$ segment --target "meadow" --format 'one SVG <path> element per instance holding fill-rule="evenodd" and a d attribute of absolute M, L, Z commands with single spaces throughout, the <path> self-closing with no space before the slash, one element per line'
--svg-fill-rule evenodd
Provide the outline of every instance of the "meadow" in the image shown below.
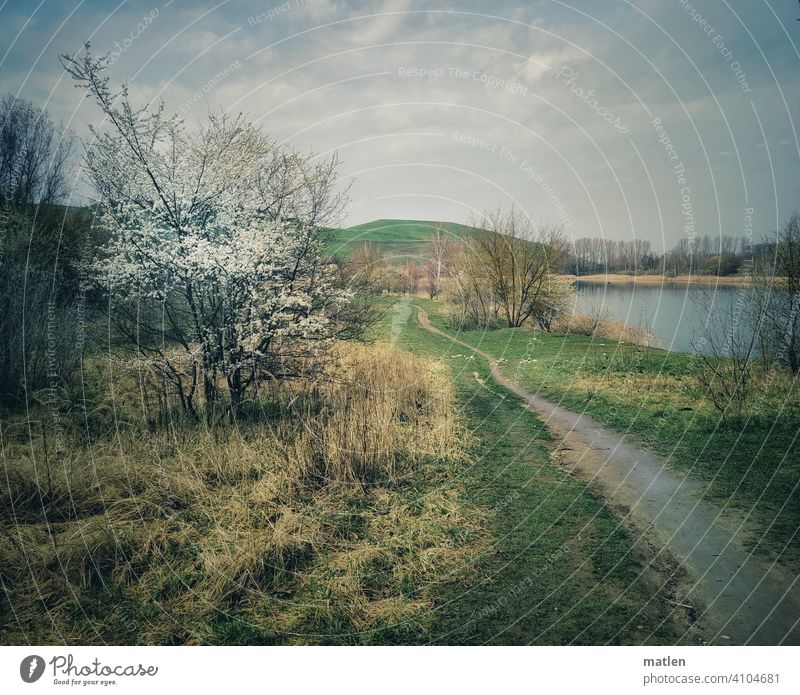
<path fill-rule="evenodd" d="M 669 457 L 671 467 L 710 483 L 706 495 L 722 505 L 732 505 L 757 522 L 759 532 L 752 542 L 764 553 L 778 553 L 787 548 L 795 557 L 800 547 L 796 532 L 800 522 L 800 460 L 797 437 L 800 408 L 796 396 L 796 384 L 789 373 L 767 376 L 755 389 L 751 414 L 742 421 L 726 422 L 720 416 L 697 381 L 698 357 L 688 353 L 671 352 L 619 339 L 636 337 L 614 329 L 607 337 L 589 336 L 578 333 L 549 333 L 529 328 L 483 331 L 457 330 L 440 303 L 419 299 L 418 304 L 426 308 L 433 324 L 497 358 L 501 372 L 533 391 L 576 412 L 588 414 L 601 423 L 635 438 L 645 447 Z"/>
<path fill-rule="evenodd" d="M 393 219 L 380 219 L 351 227 L 332 230 L 332 237 L 329 243 L 329 250 L 340 257 L 346 257 L 355 249 L 366 244 L 372 245 L 385 254 L 389 263 L 404 263 L 410 259 L 417 263 L 430 256 L 431 238 L 437 228 L 442 230 L 444 235 L 458 241 L 468 240 L 475 230 L 469 226 L 451 222 L 422 221 Z"/>
<path fill-rule="evenodd" d="M 238 425 L 144 421 L 135 377 L 97 355 L 86 362 L 84 400 L 59 407 L 72 415 L 54 424 L 50 404 L 41 404 L 33 412 L 6 419 L 2 434 L 7 479 L 2 491 L 0 639 L 5 643 L 112 644 L 543 644 L 670 643 L 695 640 L 688 617 L 671 595 L 680 572 L 665 562 L 656 567 L 594 492 L 554 464 L 548 430 L 522 403 L 493 385 L 485 362 L 462 367 L 449 358 L 448 341 L 422 330 L 411 315 L 393 316 L 396 298 L 383 298 L 387 311 L 371 345 L 344 344 L 338 347 L 334 378 L 274 388 Z"/>

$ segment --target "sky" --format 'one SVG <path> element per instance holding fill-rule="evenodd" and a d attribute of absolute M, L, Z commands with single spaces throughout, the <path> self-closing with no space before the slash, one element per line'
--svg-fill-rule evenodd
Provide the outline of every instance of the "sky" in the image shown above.
<path fill-rule="evenodd" d="M 770 235 L 800 204 L 800 144 L 796 119 L 800 112 L 800 3 L 789 0 L 594 0 L 472 1 L 374 0 L 200 1 L 0 0 L 0 92 L 30 98 L 82 136 L 102 120 L 98 108 L 73 86 L 59 63 L 58 54 L 79 52 L 87 40 L 95 53 L 110 53 L 112 83 L 128 83 L 133 102 L 165 102 L 167 110 L 184 115 L 188 127 L 198 127 L 210 111 L 243 112 L 278 138 L 326 157 L 338 152 L 343 185 L 351 183 L 347 225 L 380 218 L 464 221 L 492 206 L 516 204 L 536 222 L 563 225 L 569 236 L 649 240 L 657 251 L 700 235 Z"/>

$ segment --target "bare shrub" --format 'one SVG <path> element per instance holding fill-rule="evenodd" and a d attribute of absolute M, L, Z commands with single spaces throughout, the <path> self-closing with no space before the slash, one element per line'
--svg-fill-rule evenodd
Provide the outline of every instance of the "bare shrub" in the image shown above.
<path fill-rule="evenodd" d="M 752 411 L 754 380 L 754 363 L 756 356 L 757 334 L 746 321 L 746 310 L 750 290 L 746 287 L 739 288 L 737 301 L 724 310 L 720 309 L 717 294 L 705 287 L 700 287 L 694 290 L 692 298 L 699 315 L 705 317 L 701 330 L 692 343 L 697 358 L 694 362 L 696 378 L 704 396 L 710 399 L 724 422 L 739 423 L 748 417 Z"/>
<path fill-rule="evenodd" d="M 0 403 L 13 407 L 45 388 L 59 389 L 72 383 L 77 364 L 79 247 L 88 226 L 86 216 L 61 206 L 73 184 L 70 159 L 75 139 L 63 126 L 52 121 L 45 110 L 24 99 L 8 95 L 0 98 Z"/>
<path fill-rule="evenodd" d="M 759 349 L 766 365 L 785 364 L 795 376 L 800 372 L 800 213 L 793 213 L 773 240 L 765 239 L 763 246 L 768 250 L 761 263 L 755 266 L 752 276 L 753 284 L 749 319 L 758 335 Z"/>
<path fill-rule="evenodd" d="M 364 243 L 352 252 L 347 260 L 346 267 L 350 280 L 351 286 L 366 294 L 373 295 L 379 295 L 389 288 L 390 280 L 390 270 L 385 256 L 378 247 L 370 243 Z"/>

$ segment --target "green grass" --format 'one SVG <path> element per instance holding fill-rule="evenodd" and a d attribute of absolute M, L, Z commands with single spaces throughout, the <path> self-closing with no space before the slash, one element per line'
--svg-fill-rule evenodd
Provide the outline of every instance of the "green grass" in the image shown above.
<path fill-rule="evenodd" d="M 800 526 L 800 441 L 800 399 L 788 376 L 757 393 L 754 416 L 739 425 L 724 423 L 709 402 L 705 402 L 693 375 L 696 366 L 692 355 L 638 347 L 585 336 L 549 334 L 529 329 L 503 329 L 488 331 L 460 331 L 458 338 L 502 360 L 501 371 L 527 388 L 573 410 L 586 413 L 606 425 L 634 435 L 655 451 L 670 457 L 671 466 L 710 483 L 707 496 L 721 504 L 730 504 L 748 514 L 760 532 L 752 541 L 755 548 L 763 532 L 762 551 L 778 552 L 788 545 L 795 557 L 800 548 L 800 538 L 795 534 Z M 435 326 L 449 330 L 441 303 L 423 302 Z"/>
<path fill-rule="evenodd" d="M 347 256 L 355 249 L 366 243 L 373 244 L 389 257 L 390 262 L 401 264 L 409 260 L 415 261 L 430 254 L 430 239 L 437 227 L 441 227 L 445 233 L 460 241 L 473 233 L 473 228 L 458 223 L 446 222 L 380 219 L 345 229 L 335 230 L 334 235 L 329 247 L 334 255 Z"/>
<path fill-rule="evenodd" d="M 395 335 L 399 346 L 414 353 L 443 360 L 450 368 L 472 437 L 472 463 L 461 476 L 470 500 L 483 511 L 483 524 L 490 541 L 468 581 L 444 582 L 440 595 L 438 613 L 429 641 L 433 643 L 478 644 L 522 644 L 675 643 L 686 627 L 673 621 L 670 606 L 656 595 L 655 572 L 646 569 L 643 551 L 593 492 L 551 462 L 549 434 L 541 421 L 516 398 L 493 383 L 486 362 L 452 357 L 465 352 L 445 339 L 422 330 L 413 318 Z M 391 325 L 392 308 L 388 310 L 386 325 Z"/>

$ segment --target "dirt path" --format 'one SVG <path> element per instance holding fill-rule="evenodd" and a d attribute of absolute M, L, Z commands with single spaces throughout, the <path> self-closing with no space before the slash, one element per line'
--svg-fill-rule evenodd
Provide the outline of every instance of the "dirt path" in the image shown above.
<path fill-rule="evenodd" d="M 800 644 L 800 577 L 779 564 L 749 553 L 743 540 L 753 529 L 743 527 L 742 512 L 722 508 L 703 499 L 706 483 L 683 476 L 669 469 L 665 458 L 647 451 L 629 436 L 604 427 L 588 416 L 572 412 L 529 392 L 502 374 L 493 356 L 480 351 L 432 326 L 425 311 L 417 306 L 419 322 L 424 329 L 438 334 L 486 359 L 497 382 L 520 397 L 541 416 L 559 443 L 556 451 L 562 463 L 572 472 L 587 480 L 624 519 L 643 546 L 656 546 L 656 554 L 667 550 L 687 572 L 679 592 L 681 603 L 691 607 L 705 639 L 712 644 Z"/>

